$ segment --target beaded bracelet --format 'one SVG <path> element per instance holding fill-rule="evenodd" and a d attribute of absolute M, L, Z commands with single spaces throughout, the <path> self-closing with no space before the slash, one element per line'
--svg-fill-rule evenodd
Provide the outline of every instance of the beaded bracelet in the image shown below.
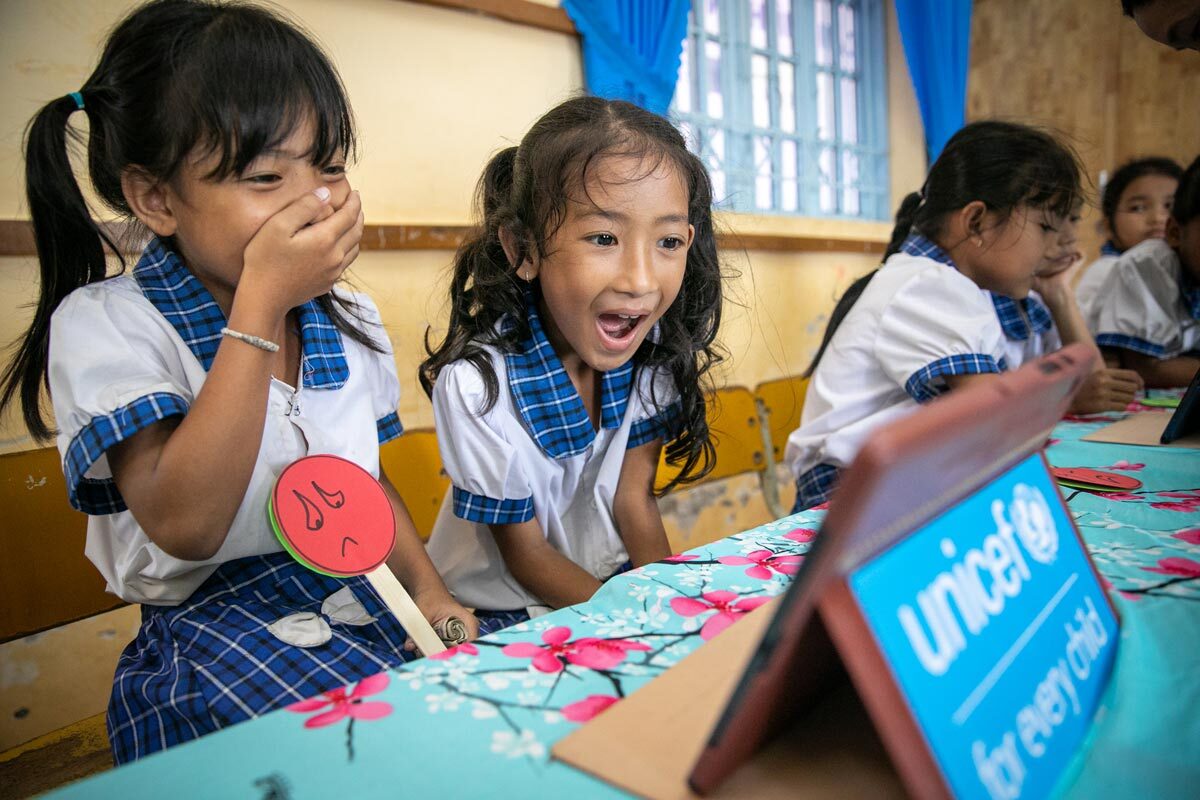
<path fill-rule="evenodd" d="M 269 340 L 253 335 L 244 333 L 225 327 L 219 332 L 223 335 L 244 342 L 262 350 L 272 353 L 277 352 L 280 348 L 278 344 Z"/>

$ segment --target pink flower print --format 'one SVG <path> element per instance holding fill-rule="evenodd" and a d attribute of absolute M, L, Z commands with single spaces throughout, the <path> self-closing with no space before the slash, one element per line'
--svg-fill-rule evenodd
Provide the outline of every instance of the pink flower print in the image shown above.
<path fill-rule="evenodd" d="M 546 630 L 541 637 L 546 646 L 524 642 L 507 645 L 502 649 L 502 653 L 511 657 L 532 659 L 532 666 L 539 671 L 547 673 L 556 673 L 564 670 L 564 660 L 572 664 L 597 670 L 608 669 L 620 663 L 630 651 L 649 651 L 650 647 L 642 643 L 623 640 L 606 640 L 590 637 L 570 642 L 571 629 L 564 625 Z"/>
<path fill-rule="evenodd" d="M 567 642 L 571 632 L 569 627 L 559 626 L 546 630 L 542 635 L 542 640 L 549 647 L 542 647 L 532 643 L 522 642 L 506 645 L 502 650 L 503 655 L 519 658 L 531 658 L 533 667 L 541 672 L 552 673 L 562 671 L 563 664 L 559 657 L 573 652 L 574 647 Z"/>
<path fill-rule="evenodd" d="M 718 612 L 706 621 L 701 629 L 701 638 L 707 641 L 718 635 L 733 623 L 742 615 L 768 602 L 770 597 L 753 597 L 741 598 L 732 592 L 726 591 L 714 591 L 705 593 L 699 598 L 678 597 L 671 600 L 670 605 L 676 613 L 686 617 L 693 617 L 711 611 Z"/>
<path fill-rule="evenodd" d="M 615 703 L 620 699 L 609 695 L 591 695 L 583 700 L 562 707 L 561 712 L 567 720 L 580 723 L 589 721 Z"/>
<path fill-rule="evenodd" d="M 1140 471 L 1144 469 L 1146 465 L 1143 463 L 1132 463 L 1124 459 L 1116 461 L 1114 464 L 1104 467 L 1099 468 L 1102 469 L 1107 469 L 1129 471 Z"/>
<path fill-rule="evenodd" d="M 1150 503 L 1151 508 L 1187 513 L 1194 511 L 1200 505 L 1200 501 L 1192 500 L 1182 500 L 1177 502 L 1156 502 Z"/>
<path fill-rule="evenodd" d="M 800 528 L 796 528 L 785 534 L 783 538 L 800 543 L 807 543 L 812 541 L 818 533 L 816 529 Z"/>
<path fill-rule="evenodd" d="M 478 655 L 479 651 L 477 646 L 470 642 L 466 642 L 450 647 L 441 652 L 428 657 L 437 660 L 444 660 L 449 659 L 461 653 L 461 654 L 473 656 Z"/>
<path fill-rule="evenodd" d="M 328 706 L 332 708 L 309 718 L 304 724 L 304 728 L 318 728 L 333 724 L 347 717 L 360 720 L 373 720 L 382 718 L 392 713 L 393 707 L 390 703 L 377 701 L 365 702 L 362 698 L 382 692 L 389 684 L 389 677 L 385 672 L 361 680 L 348 694 L 346 686 L 323 693 L 316 697 L 287 706 L 287 710 L 298 713 L 306 713 L 323 709 Z"/>
<path fill-rule="evenodd" d="M 1196 529 L 1183 530 L 1171 535 L 1176 538 L 1191 544 L 1200 545 L 1200 528 L 1194 528 Z"/>
<path fill-rule="evenodd" d="M 1099 492 L 1095 495 L 1105 499 L 1125 502 L 1126 501 L 1136 501 L 1144 499 L 1142 496 L 1126 492 Z"/>
<path fill-rule="evenodd" d="M 693 554 L 676 554 L 663 559 L 664 562 L 671 563 L 682 563 L 690 561 L 697 560 L 700 556 Z"/>
<path fill-rule="evenodd" d="M 1166 575 L 1189 578 L 1200 578 L 1200 563 L 1190 559 L 1178 557 L 1168 557 L 1160 560 L 1157 567 L 1143 567 L 1144 570 Z"/>
<path fill-rule="evenodd" d="M 746 576 L 761 580 L 767 580 L 773 577 L 773 571 L 786 575 L 794 575 L 798 570 L 803 557 L 796 555 L 776 555 L 769 550 L 760 549 L 743 556 L 724 556 L 717 559 L 720 563 L 727 565 L 754 565 L 745 571 Z"/>
<path fill-rule="evenodd" d="M 570 663 L 596 670 L 610 669 L 621 663 L 630 651 L 650 651 L 650 646 L 643 643 L 620 639 L 608 640 L 590 637 L 575 641 L 575 652 L 568 654 L 567 659 Z"/>

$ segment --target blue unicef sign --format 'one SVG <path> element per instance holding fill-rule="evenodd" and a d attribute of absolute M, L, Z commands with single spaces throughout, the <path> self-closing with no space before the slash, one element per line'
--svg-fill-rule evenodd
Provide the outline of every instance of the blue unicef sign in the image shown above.
<path fill-rule="evenodd" d="M 1117 622 L 1040 456 L 1033 455 L 851 575 L 848 582 L 949 787 L 957 797 L 1010 800 L 1048 796 L 1084 738 L 1110 674 L 1117 646 Z"/>

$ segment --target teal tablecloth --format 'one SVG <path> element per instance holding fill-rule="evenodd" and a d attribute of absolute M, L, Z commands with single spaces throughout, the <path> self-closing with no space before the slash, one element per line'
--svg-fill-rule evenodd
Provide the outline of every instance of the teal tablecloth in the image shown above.
<path fill-rule="evenodd" d="M 131 798 L 153 792 L 176 797 L 494 797 L 532 794 L 573 798 L 622 796 L 615 789 L 549 758 L 550 745 L 602 710 L 647 683 L 738 618 L 785 589 L 824 514 L 814 510 L 782 519 L 613 579 L 587 604 L 565 609 L 457 649 L 446 658 L 422 660 L 305 704 L 302 709 L 279 711 L 61 790 L 58 797 Z M 1200 451 L 1111 445 L 1079 441 L 1107 418 L 1065 421 L 1056 428 L 1047 455 L 1055 466 L 1088 466 L 1136 475 L 1145 485 L 1133 493 L 1102 496 L 1067 490 L 1066 497 L 1097 567 L 1108 582 L 1124 622 L 1113 681 L 1065 795 L 1072 798 L 1200 797 Z"/>

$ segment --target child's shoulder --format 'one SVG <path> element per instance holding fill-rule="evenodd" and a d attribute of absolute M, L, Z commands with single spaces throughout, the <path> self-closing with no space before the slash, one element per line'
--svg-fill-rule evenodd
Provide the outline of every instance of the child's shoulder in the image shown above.
<path fill-rule="evenodd" d="M 1156 269 L 1169 272 L 1176 272 L 1179 268 L 1179 260 L 1178 253 L 1164 239 L 1152 238 L 1140 243 L 1121 254 L 1117 262 L 1119 269 Z"/>
<path fill-rule="evenodd" d="M 1178 253 L 1164 239 L 1147 239 L 1122 254 L 1112 268 L 1113 275 L 1118 282 L 1129 286 L 1162 287 L 1176 290 L 1182 271 Z"/>
<path fill-rule="evenodd" d="M 123 274 L 77 288 L 64 298 L 51 317 L 56 328 L 99 325 L 120 327 L 141 326 L 146 316 L 156 316 L 157 311 L 141 290 L 136 280 L 129 274 Z"/>
<path fill-rule="evenodd" d="M 460 358 L 442 367 L 435 382 L 435 389 L 473 399 L 482 399 L 486 394 L 487 383 L 480 364 L 489 364 L 498 382 L 503 384 L 507 372 L 503 355 L 498 349 L 491 345 L 475 342 L 472 347 L 474 355 L 470 358 L 466 357 Z"/>
<path fill-rule="evenodd" d="M 957 309 L 964 304 L 985 307 L 990 304 L 986 292 L 955 268 L 927 257 L 898 253 L 889 258 L 868 285 L 861 300 L 880 309 L 897 304 L 916 304 L 934 315 L 942 308 Z"/>

